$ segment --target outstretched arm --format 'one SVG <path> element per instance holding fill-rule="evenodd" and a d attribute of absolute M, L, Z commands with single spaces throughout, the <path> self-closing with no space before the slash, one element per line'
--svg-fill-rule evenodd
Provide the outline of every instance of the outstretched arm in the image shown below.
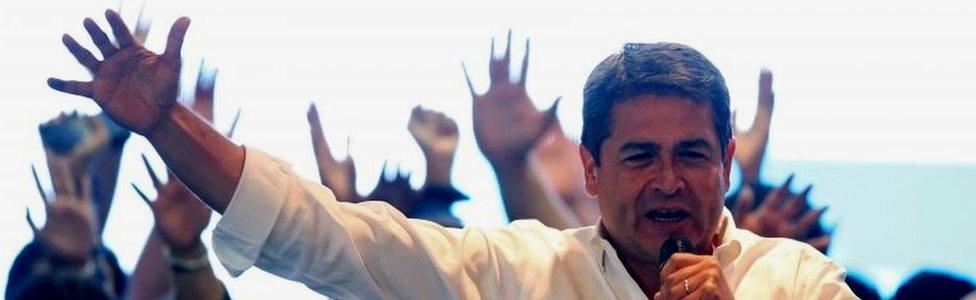
<path fill-rule="evenodd" d="M 567 206 L 558 199 L 543 183 L 539 174 L 530 165 L 529 152 L 554 122 L 558 98 L 548 110 L 541 112 L 535 108 L 526 91 L 526 77 L 528 62 L 528 41 L 526 45 L 526 55 L 523 60 L 521 75 L 518 82 L 511 82 L 509 75 L 511 35 L 510 33 L 504 56 L 500 60 L 494 57 L 494 42 L 492 46 L 492 57 L 489 63 L 489 70 L 491 81 L 488 91 L 484 94 L 479 94 L 475 91 L 465 67 L 464 72 L 473 100 L 473 117 L 475 136 L 479 148 L 494 168 L 508 215 L 512 219 L 522 219 L 527 218 L 538 219 L 546 225 L 558 228 L 566 228 L 576 226 L 580 223 Z"/>
<path fill-rule="evenodd" d="M 127 299 L 159 299 L 174 292 L 178 299 L 219 299 L 225 289 L 214 276 L 210 264 L 182 272 L 174 272 L 167 263 L 167 253 L 164 249 L 169 249 L 169 256 L 185 260 L 205 261 L 206 249 L 200 239 L 200 235 L 207 225 L 212 212 L 173 175 L 169 172 L 169 183 L 163 185 L 143 156 L 143 160 L 158 194 L 156 201 L 152 202 L 134 185 L 137 192 L 150 207 L 153 212 L 155 223 L 154 229 L 147 240 L 135 269 L 132 274 Z M 213 124 L 213 90 L 216 72 L 208 70 L 202 66 L 197 79 L 196 93 L 191 106 L 194 111 Z"/>
<path fill-rule="evenodd" d="M 99 61 L 91 52 L 80 46 L 70 35 L 64 35 L 63 41 L 72 55 L 94 75 L 92 81 L 66 81 L 52 78 L 48 80 L 48 85 L 59 91 L 93 99 L 105 113 L 120 125 L 147 138 L 167 164 L 205 202 L 213 209 L 222 213 L 230 202 L 241 174 L 244 160 L 244 149 L 232 143 L 191 111 L 176 102 L 181 63 L 180 50 L 190 20 L 184 17 L 177 20 L 171 28 L 165 50 L 162 54 L 153 53 L 138 44 L 132 34 L 115 11 L 108 10 L 106 16 L 118 45 L 112 44 L 107 35 L 92 19 L 85 19 L 84 26 L 104 58 Z"/>

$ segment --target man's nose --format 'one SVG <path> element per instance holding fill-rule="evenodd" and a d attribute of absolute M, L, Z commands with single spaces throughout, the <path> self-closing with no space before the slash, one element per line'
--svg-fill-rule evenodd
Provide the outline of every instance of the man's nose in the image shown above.
<path fill-rule="evenodd" d="M 661 164 L 656 173 L 653 177 L 650 186 L 653 192 L 662 196 L 667 197 L 674 196 L 680 193 L 685 187 L 685 182 L 679 175 L 674 168 L 673 164 L 669 162 Z"/>

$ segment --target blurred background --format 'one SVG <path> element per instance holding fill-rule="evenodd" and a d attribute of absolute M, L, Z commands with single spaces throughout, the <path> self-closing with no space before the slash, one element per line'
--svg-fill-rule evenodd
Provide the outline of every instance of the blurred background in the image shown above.
<path fill-rule="evenodd" d="M 471 101 L 460 66 L 464 61 L 479 92 L 488 88 L 487 65 L 492 37 L 501 52 L 507 30 L 513 31 L 513 57 L 521 57 L 526 37 L 532 40 L 528 90 L 538 108 L 545 108 L 562 95 L 559 116 L 568 135 L 580 136 L 582 85 L 594 65 L 627 42 L 671 41 L 690 45 L 708 56 L 725 75 L 740 126 L 748 126 L 755 111 L 758 73 L 763 66 L 775 71 L 776 106 L 763 178 L 776 184 L 796 172 L 795 187 L 815 183 L 810 199 L 817 205 L 829 205 L 824 225 L 835 230 L 830 256 L 875 283 L 883 295 L 890 294 L 908 276 L 922 267 L 938 268 L 972 277 L 976 274 L 976 198 L 971 189 L 976 182 L 976 60 L 976 4 L 965 2 L 820 1 L 800 4 L 769 1 L 705 2 L 562 2 L 486 1 L 467 3 L 455 1 L 170 1 L 147 1 L 144 14 L 154 23 L 146 47 L 161 51 L 170 24 L 181 15 L 193 19 L 184 47 L 184 86 L 192 88 L 200 62 L 219 70 L 216 87 L 216 127 L 227 129 L 237 108 L 243 111 L 234 141 L 264 150 L 291 163 L 296 172 L 310 180 L 318 177 L 304 113 L 311 102 L 317 104 L 326 136 L 340 157 L 351 152 L 357 163 L 358 189 L 363 195 L 372 189 L 384 163 L 412 172 L 415 187 L 423 183 L 424 157 L 405 129 L 411 108 L 418 104 L 444 112 L 457 121 L 461 135 L 453 175 L 454 184 L 472 199 L 455 204 L 452 210 L 466 225 L 499 226 L 507 223 L 492 170 L 476 147 L 471 129 Z M 132 25 L 143 1 L 0 1 L 0 137 L 0 191 L 4 192 L 0 206 L 0 280 L 4 283 L 13 258 L 32 235 L 24 219 L 25 205 L 43 223 L 43 210 L 28 170 L 31 163 L 44 170 L 44 154 L 36 126 L 63 111 L 99 112 L 93 101 L 51 91 L 44 83 L 49 76 L 83 80 L 91 78 L 63 47 L 59 36 L 69 32 L 85 46 L 92 46 L 80 23 L 87 16 L 106 26 L 103 10 L 121 8 L 122 17 Z M 130 182 L 151 186 L 137 156 L 146 152 L 159 171 L 164 166 L 144 138 L 134 135 L 125 148 L 114 206 L 103 239 L 116 253 L 124 270 L 132 271 L 152 223 L 151 212 L 126 185 Z M 215 271 L 236 299 L 316 295 L 303 286 L 252 269 L 235 280 L 218 266 Z"/>

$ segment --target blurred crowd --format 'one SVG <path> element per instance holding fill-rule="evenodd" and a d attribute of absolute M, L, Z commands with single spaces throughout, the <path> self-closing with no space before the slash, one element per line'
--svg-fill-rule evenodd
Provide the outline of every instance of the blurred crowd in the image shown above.
<path fill-rule="evenodd" d="M 44 224 L 36 224 L 29 210 L 25 218 L 35 238 L 21 249 L 10 270 L 5 294 L 7 299 L 229 299 L 234 293 L 215 277 L 202 236 L 213 213 L 172 171 L 154 170 L 144 154 L 143 163 L 156 193 L 132 183 L 131 195 L 119 190 L 123 198 L 141 198 L 155 221 L 134 271 L 124 273 L 113 252 L 100 241 L 116 192 L 122 155 L 130 133 L 103 114 L 86 115 L 66 112 L 38 126 L 51 184 L 45 184 L 32 165 L 31 169 L 46 215 Z M 512 219 L 536 219 L 552 228 L 563 229 L 595 224 L 600 216 L 598 200 L 586 191 L 579 139 L 564 132 L 556 113 L 561 99 L 539 111 L 525 88 L 529 64 L 528 43 L 518 74 L 511 76 L 511 33 L 503 54 L 490 54 L 488 89 L 481 94 L 465 68 L 464 72 L 470 91 L 475 142 L 494 172 L 507 215 Z M 459 127 L 449 115 L 418 106 L 409 111 L 408 131 L 421 149 L 426 163 L 425 179 L 419 189 L 410 184 L 410 170 L 391 170 L 385 164 L 373 190 L 364 195 L 357 192 L 356 164 L 352 155 L 337 160 L 324 134 L 318 110 L 313 103 L 306 112 L 320 183 L 333 191 L 337 199 L 350 202 L 385 201 L 410 218 L 423 219 L 448 227 L 464 227 L 464 221 L 451 213 L 452 204 L 469 198 L 452 183 L 452 169 L 459 142 Z M 763 236 L 800 240 L 829 255 L 834 229 L 821 219 L 828 207 L 814 205 L 810 198 L 813 185 L 794 186 L 793 179 L 804 174 L 791 175 L 783 183 L 764 180 L 764 163 L 774 113 L 773 72 L 765 69 L 758 75 L 757 111 L 749 129 L 733 125 L 737 145 L 734 158 L 738 166 L 740 183 L 726 198 L 725 205 L 733 214 L 735 225 Z M 976 298 L 976 288 L 970 278 L 937 270 L 922 270 L 898 287 L 893 299 L 947 299 Z M 201 66 L 193 98 L 184 101 L 199 117 L 213 123 L 217 70 Z M 91 73 L 97 72 L 96 55 L 82 48 L 72 37 L 65 35 L 62 43 Z M 847 283 L 862 299 L 882 299 L 874 285 L 859 274 L 848 274 Z M 111 39 L 89 18 L 83 24 L 94 41 Z M 150 26 L 140 18 L 132 31 L 136 43 L 143 43 Z M 226 135 L 232 138 L 240 109 Z M 99 48 L 101 56 L 111 56 L 113 49 Z"/>

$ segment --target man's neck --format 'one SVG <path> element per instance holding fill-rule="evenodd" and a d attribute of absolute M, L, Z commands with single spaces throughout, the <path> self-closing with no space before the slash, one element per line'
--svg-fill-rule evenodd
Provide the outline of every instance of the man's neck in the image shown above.
<path fill-rule="evenodd" d="M 660 290 L 660 269 L 657 263 L 651 263 L 644 261 L 633 259 L 630 255 L 624 254 L 620 256 L 621 261 L 628 273 L 635 281 L 642 291 L 646 295 L 650 298 Z"/>
<path fill-rule="evenodd" d="M 625 251 L 624 248 L 619 246 L 606 229 L 602 223 L 598 223 L 598 228 L 600 235 L 608 241 L 614 249 L 617 249 L 618 256 L 625 269 L 631 277 L 648 297 L 652 297 L 660 288 L 660 268 L 657 263 L 639 259 L 635 259 L 635 256 Z"/>

